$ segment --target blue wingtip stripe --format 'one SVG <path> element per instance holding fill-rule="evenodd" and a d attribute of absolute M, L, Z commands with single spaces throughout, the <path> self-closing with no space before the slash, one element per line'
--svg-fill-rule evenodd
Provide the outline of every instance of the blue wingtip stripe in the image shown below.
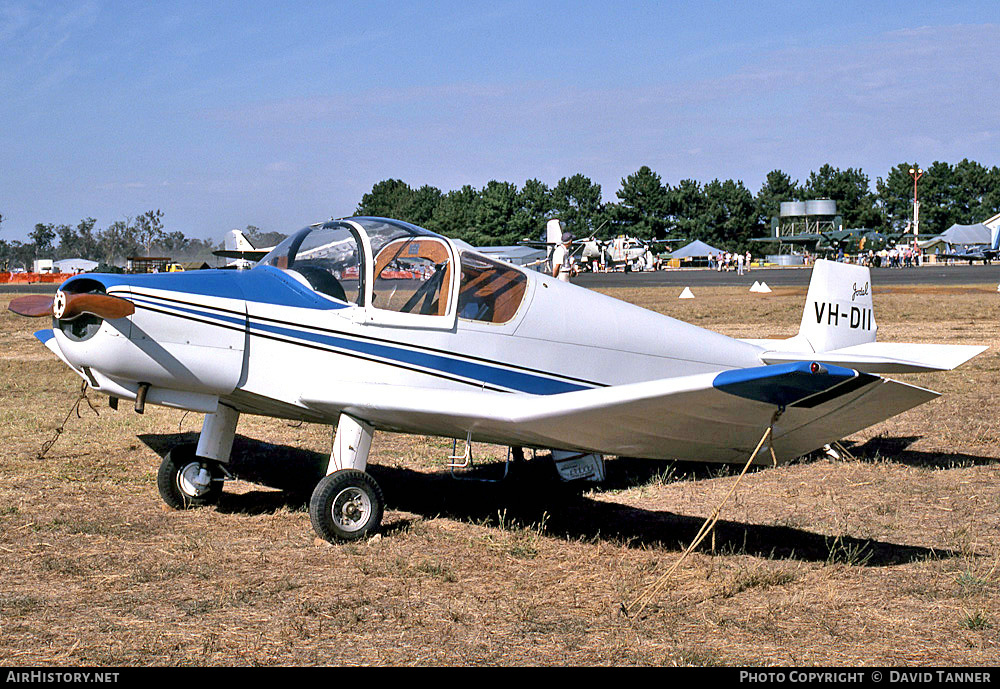
<path fill-rule="evenodd" d="M 719 373 L 713 381 L 713 386 L 721 391 L 744 398 L 784 407 L 789 406 L 830 389 L 856 377 L 859 373 L 852 369 L 826 364 L 813 371 L 811 362 L 795 362 L 791 363 L 732 370 Z"/>
<path fill-rule="evenodd" d="M 45 344 L 54 337 L 54 331 L 50 329 L 43 330 L 37 331 L 33 335 L 43 344 Z"/>

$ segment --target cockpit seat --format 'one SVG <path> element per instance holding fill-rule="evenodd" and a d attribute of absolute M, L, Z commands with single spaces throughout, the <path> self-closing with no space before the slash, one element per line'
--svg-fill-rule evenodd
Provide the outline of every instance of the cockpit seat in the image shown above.
<path fill-rule="evenodd" d="M 330 273 L 324 269 L 313 266 L 303 267 L 296 267 L 296 271 L 306 280 L 313 289 L 317 291 L 344 302 L 348 301 L 343 287 L 337 279 Z"/>

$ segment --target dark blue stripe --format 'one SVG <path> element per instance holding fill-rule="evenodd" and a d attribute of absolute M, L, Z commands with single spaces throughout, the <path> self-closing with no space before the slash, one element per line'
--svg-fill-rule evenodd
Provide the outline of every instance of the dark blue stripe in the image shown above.
<path fill-rule="evenodd" d="M 51 328 L 46 330 L 40 330 L 35 332 L 34 335 L 40 342 L 44 344 L 54 337 L 54 332 Z"/>
<path fill-rule="evenodd" d="M 144 296 L 131 295 L 131 300 L 137 304 L 146 304 L 156 306 L 163 308 L 168 308 L 200 316 L 206 318 L 219 320 L 231 323 L 240 326 L 242 329 L 246 324 L 246 318 L 235 317 L 207 311 L 179 306 L 175 303 L 155 301 Z"/>
<path fill-rule="evenodd" d="M 713 386 L 721 391 L 737 396 L 779 406 L 789 406 L 812 395 L 822 392 L 855 377 L 858 373 L 852 369 L 829 365 L 823 365 L 819 372 L 813 373 L 810 369 L 812 362 L 796 362 L 792 363 L 732 370 L 719 373 L 713 381 Z"/>
<path fill-rule="evenodd" d="M 584 386 L 534 375 L 408 349 L 309 332 L 305 332 L 252 321 L 251 328 L 349 351 L 429 369 L 435 373 L 444 373 L 468 379 L 476 382 L 532 394 L 547 395 L 589 389 Z"/>
<path fill-rule="evenodd" d="M 258 330 L 336 348 L 342 350 L 428 369 L 433 373 L 446 374 L 470 380 L 474 383 L 506 388 L 532 394 L 552 394 L 587 389 L 589 387 L 535 375 L 390 345 L 354 340 L 349 338 L 304 331 L 254 321 L 251 327 Z M 242 327 L 246 324 L 245 319 L 159 301 L 149 297 L 132 295 L 133 302 L 172 309 L 204 318 L 226 322 Z"/>

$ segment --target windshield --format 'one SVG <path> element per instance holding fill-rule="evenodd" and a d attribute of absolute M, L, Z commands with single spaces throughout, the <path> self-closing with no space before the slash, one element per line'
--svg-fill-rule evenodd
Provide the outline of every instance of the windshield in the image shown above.
<path fill-rule="evenodd" d="M 316 291 L 342 301 L 359 304 L 363 293 L 362 248 L 356 230 L 349 225 L 337 222 L 330 222 L 319 226 L 308 227 L 286 238 L 261 260 L 259 265 L 268 265 L 282 270 Z"/>
<path fill-rule="evenodd" d="M 406 222 L 374 217 L 355 217 L 313 225 L 288 236 L 258 263 L 280 269 L 316 291 L 346 302 L 361 304 L 364 292 L 364 253 L 360 236 L 354 224 L 361 226 L 369 240 L 375 260 L 375 289 L 389 285 L 394 299 L 386 297 L 378 308 L 425 313 L 442 313 L 447 301 L 447 250 L 442 239 L 434 233 Z M 421 306 L 409 301 L 418 290 L 420 294 Z M 435 273 L 439 273 L 431 285 L 424 285 Z M 395 301 L 399 301 L 409 291 L 409 297 L 396 306 Z M 406 279 L 415 281 L 413 285 L 403 284 Z M 434 251 L 436 243 L 442 248 Z"/>

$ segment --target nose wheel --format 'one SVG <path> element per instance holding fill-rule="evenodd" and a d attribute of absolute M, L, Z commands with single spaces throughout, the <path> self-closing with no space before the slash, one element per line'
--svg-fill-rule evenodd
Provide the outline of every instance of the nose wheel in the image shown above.
<path fill-rule="evenodd" d="M 157 484 L 161 497 L 167 505 L 175 509 L 183 509 L 217 503 L 223 489 L 224 474 L 218 462 L 196 456 L 194 445 L 181 445 L 170 450 L 161 462 L 157 478 Z"/>
<path fill-rule="evenodd" d="M 355 469 L 345 469 L 333 473 L 323 478 L 314 489 L 310 502 L 310 518 L 313 526 L 318 535 L 331 542 L 360 540 L 376 532 L 381 523 L 384 507 L 384 498 L 381 489 L 372 477 L 366 473 Z"/>

